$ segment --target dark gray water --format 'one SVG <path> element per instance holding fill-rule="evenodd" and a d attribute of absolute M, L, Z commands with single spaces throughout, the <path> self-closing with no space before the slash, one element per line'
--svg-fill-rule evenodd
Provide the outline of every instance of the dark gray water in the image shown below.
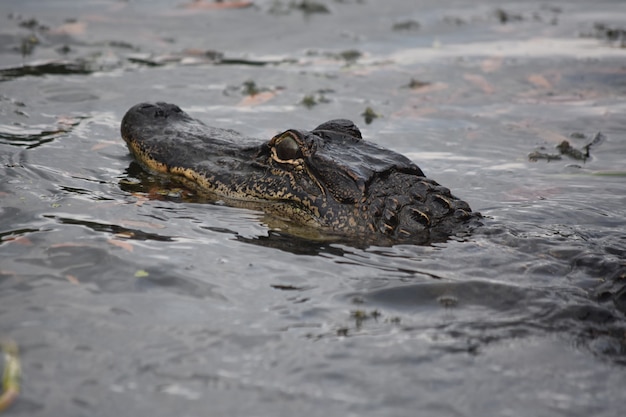
<path fill-rule="evenodd" d="M 9 1 L 0 2 L 0 335 L 19 344 L 23 369 L 22 393 L 6 415 L 27 416 L 289 416 L 293 415 L 450 416 L 622 416 L 626 370 L 626 5 L 621 1 L 514 2 L 412 1 L 258 1 L 224 4 L 159 1 Z M 484 227 L 469 238 L 430 246 L 366 247 L 310 241 L 271 227 L 262 213 L 197 202 L 176 188 L 137 169 L 119 135 L 120 118 L 131 105 L 147 100 L 169 100 L 210 124 L 266 139 L 287 128 L 311 128 L 328 119 L 340 117 L 356 120 L 366 138 L 404 154 L 486 217 Z M 605 139 L 590 147 L 590 158 L 529 161 L 529 153 L 559 154 L 556 145 L 565 140 L 581 151 L 600 131 Z M 366 125 L 363 114 L 368 107 L 380 116 Z"/>

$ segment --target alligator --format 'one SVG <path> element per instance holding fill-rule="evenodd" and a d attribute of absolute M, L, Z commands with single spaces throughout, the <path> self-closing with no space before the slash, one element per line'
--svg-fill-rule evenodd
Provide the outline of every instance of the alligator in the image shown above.
<path fill-rule="evenodd" d="M 426 177 L 420 168 L 404 156 L 362 139 L 361 132 L 353 122 L 343 119 L 327 121 L 310 131 L 290 129 L 276 135 L 268 141 L 252 140 L 233 130 L 212 127 L 190 116 L 173 103 L 139 103 L 128 110 L 121 123 L 121 135 L 134 157 L 145 170 L 167 176 L 208 196 L 214 201 L 222 200 L 226 205 L 257 209 L 300 226 L 312 227 L 332 236 L 339 236 L 371 242 L 410 242 L 419 244 L 446 240 L 452 235 L 472 229 L 480 215 L 472 211 L 467 203 L 453 196 L 449 189 Z"/>

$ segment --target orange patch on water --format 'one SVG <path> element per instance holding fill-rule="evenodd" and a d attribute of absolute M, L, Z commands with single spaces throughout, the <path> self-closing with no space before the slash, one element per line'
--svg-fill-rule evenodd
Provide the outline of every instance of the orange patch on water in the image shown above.
<path fill-rule="evenodd" d="M 108 243 L 126 250 L 132 253 L 134 249 L 132 244 L 128 242 L 120 240 L 114 239 L 110 239 L 109 238 Z"/>
<path fill-rule="evenodd" d="M 499 56 L 495 56 L 493 57 L 487 58 L 481 62 L 481 70 L 486 73 L 489 73 L 497 71 L 501 68 L 503 62 L 503 58 Z"/>
<path fill-rule="evenodd" d="M 74 22 L 68 23 L 63 24 L 56 28 L 50 30 L 50 33 L 54 34 L 77 35 L 81 35 L 85 33 L 87 25 L 85 22 Z"/>
<path fill-rule="evenodd" d="M 12 237 L 13 236 L 9 236 L 2 239 L 3 242 L 10 242 L 15 243 L 22 246 L 32 246 L 33 244 L 31 240 L 26 237 L 22 236 L 18 236 Z"/>
<path fill-rule="evenodd" d="M 259 105 L 264 103 L 270 100 L 275 97 L 276 93 L 269 91 L 262 92 L 253 95 L 247 96 L 238 103 L 238 106 L 245 107 L 250 107 Z"/>
<path fill-rule="evenodd" d="M 186 9 L 201 10 L 214 10 L 229 9 L 244 8 L 252 6 L 254 2 L 248 1 L 240 1 L 220 2 L 201 0 L 197 0 L 190 3 L 183 4 L 182 7 Z"/>
<path fill-rule="evenodd" d="M 75 275 L 67 274 L 65 277 L 69 282 L 75 285 L 79 285 L 80 283 L 80 282 L 77 277 L 73 276 Z"/>
<path fill-rule="evenodd" d="M 483 77 L 481 75 L 473 74 L 463 74 L 463 78 L 479 88 L 486 94 L 493 94 L 495 91 L 494 87 Z"/>
<path fill-rule="evenodd" d="M 527 80 L 536 87 L 544 89 L 552 89 L 553 87 L 552 85 L 543 75 L 539 74 L 533 74 L 529 76 L 528 76 Z"/>

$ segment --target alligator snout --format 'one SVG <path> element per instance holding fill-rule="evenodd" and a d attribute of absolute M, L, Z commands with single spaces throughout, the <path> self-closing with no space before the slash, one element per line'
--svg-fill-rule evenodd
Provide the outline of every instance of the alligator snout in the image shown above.
<path fill-rule="evenodd" d="M 141 103 L 136 105 L 129 109 L 125 116 L 125 119 L 141 118 L 157 120 L 160 119 L 165 119 L 171 116 L 181 115 L 185 113 L 177 105 L 161 102 L 155 103 Z"/>

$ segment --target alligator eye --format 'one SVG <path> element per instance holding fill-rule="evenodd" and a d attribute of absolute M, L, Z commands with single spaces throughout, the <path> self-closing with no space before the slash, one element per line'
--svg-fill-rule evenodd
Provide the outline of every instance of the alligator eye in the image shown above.
<path fill-rule="evenodd" d="M 279 142 L 274 145 L 275 153 L 277 158 L 284 161 L 294 160 L 303 157 L 298 144 L 291 136 L 284 136 Z"/>

